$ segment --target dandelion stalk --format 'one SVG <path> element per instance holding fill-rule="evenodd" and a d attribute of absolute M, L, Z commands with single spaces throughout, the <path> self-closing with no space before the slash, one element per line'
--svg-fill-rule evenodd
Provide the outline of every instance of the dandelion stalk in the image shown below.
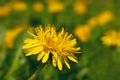
<path fill-rule="evenodd" d="M 45 66 L 47 64 L 42 64 L 41 62 L 38 66 L 37 70 L 27 79 L 30 80 L 36 80 L 36 79 Z"/>
<path fill-rule="evenodd" d="M 20 47 L 17 52 L 16 50 L 16 54 L 13 60 L 11 67 L 10 66 L 9 70 L 4 78 L 4 80 L 8 80 L 13 73 L 16 69 L 16 65 L 18 61 L 22 51 Z"/>

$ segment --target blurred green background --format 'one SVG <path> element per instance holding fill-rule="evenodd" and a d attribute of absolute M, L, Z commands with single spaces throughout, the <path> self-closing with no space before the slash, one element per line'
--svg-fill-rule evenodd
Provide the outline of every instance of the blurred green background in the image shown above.
<path fill-rule="evenodd" d="M 63 27 L 64 27 L 66 31 L 73 34 L 77 39 L 78 44 L 76 45 L 81 47 L 81 54 L 77 54 L 78 59 L 79 63 L 77 64 L 70 62 L 71 68 L 70 70 L 68 69 L 64 66 L 64 70 L 60 71 L 56 68 L 55 68 L 50 64 L 44 67 L 45 68 L 41 71 L 37 80 L 120 80 L 120 4 L 120 0 L 0 0 L 0 80 L 27 80 L 33 72 L 37 69 L 37 65 L 40 63 L 36 61 L 35 56 L 26 57 L 24 54 L 22 47 L 23 45 L 23 40 L 27 35 L 26 31 L 27 31 L 29 27 L 36 27 L 43 24 L 43 28 L 46 24 L 55 24 L 58 31 Z"/>

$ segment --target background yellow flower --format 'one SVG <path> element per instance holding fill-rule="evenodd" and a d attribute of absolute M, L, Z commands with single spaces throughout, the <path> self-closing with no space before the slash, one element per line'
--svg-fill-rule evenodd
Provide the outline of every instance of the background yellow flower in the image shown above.
<path fill-rule="evenodd" d="M 54 2 L 52 2 L 48 3 L 48 11 L 51 13 L 61 12 L 64 8 L 64 3 L 56 1 Z"/>
<path fill-rule="evenodd" d="M 87 12 L 87 8 L 85 3 L 81 1 L 78 1 L 78 3 L 77 1 L 75 5 L 74 3 L 74 12 L 77 14 L 85 14 Z"/>
<path fill-rule="evenodd" d="M 19 26 L 13 29 L 10 29 L 6 30 L 5 35 L 4 44 L 6 44 L 9 48 L 13 48 L 14 39 L 15 39 L 17 35 L 25 29 L 25 27 L 21 26 Z"/>
<path fill-rule="evenodd" d="M 75 34 L 79 40 L 83 42 L 87 42 L 90 36 L 91 28 L 87 25 L 81 25 L 77 27 L 76 28 L 74 31 Z"/>
<path fill-rule="evenodd" d="M 24 2 L 15 2 L 12 4 L 13 10 L 18 11 L 25 11 L 27 8 L 27 4 Z"/>
<path fill-rule="evenodd" d="M 3 6 L 0 6 L 0 17 L 4 17 L 9 15 L 11 11 L 11 7 L 7 4 Z"/>
<path fill-rule="evenodd" d="M 43 10 L 43 4 L 39 2 L 37 2 L 33 4 L 33 9 L 38 12 Z"/>
<path fill-rule="evenodd" d="M 106 32 L 105 36 L 104 36 L 100 39 L 104 42 L 102 43 L 108 46 L 116 46 L 120 47 L 120 32 L 118 32 L 114 30 L 109 30 L 111 31 Z"/>
<path fill-rule="evenodd" d="M 88 20 L 87 24 L 92 28 L 96 26 L 98 24 L 97 17 L 93 17 L 89 19 Z"/>
<path fill-rule="evenodd" d="M 97 20 L 98 18 L 98 23 L 101 25 L 105 25 L 109 22 L 113 20 L 114 16 L 111 11 L 106 11 L 102 12 L 99 14 Z"/>

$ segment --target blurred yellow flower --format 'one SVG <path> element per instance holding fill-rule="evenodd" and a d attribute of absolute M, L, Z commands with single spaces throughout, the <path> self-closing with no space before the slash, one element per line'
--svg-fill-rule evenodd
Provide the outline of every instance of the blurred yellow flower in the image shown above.
<path fill-rule="evenodd" d="M 0 50 L 0 56 L 4 55 L 5 52 L 2 50 Z"/>
<path fill-rule="evenodd" d="M 13 29 L 10 29 L 6 30 L 5 39 L 4 40 L 4 44 L 5 44 L 10 48 L 14 47 L 13 46 L 14 40 L 17 35 L 25 29 L 25 27 L 19 26 Z"/>
<path fill-rule="evenodd" d="M 25 11 L 27 8 L 27 4 L 24 2 L 15 2 L 11 5 L 13 6 L 13 10 L 18 11 Z"/>
<path fill-rule="evenodd" d="M 101 39 L 104 45 L 105 44 L 107 46 L 119 46 L 120 48 L 120 32 L 118 32 L 114 30 L 111 30 L 105 33 L 105 34 Z"/>
<path fill-rule="evenodd" d="M 80 41 L 85 42 L 87 42 L 90 35 L 91 29 L 88 25 L 79 25 L 79 26 L 75 28 L 74 33 Z"/>
<path fill-rule="evenodd" d="M 93 17 L 89 19 L 87 23 L 91 28 L 95 27 L 96 26 L 98 22 L 97 21 L 97 17 Z"/>
<path fill-rule="evenodd" d="M 108 22 L 112 21 L 114 16 L 111 11 L 105 11 L 99 14 L 97 19 L 98 23 L 99 24 L 103 26 L 107 24 Z"/>
<path fill-rule="evenodd" d="M 85 14 L 87 10 L 86 4 L 84 2 L 80 1 L 79 1 L 75 3 L 74 8 L 74 12 L 77 14 Z"/>
<path fill-rule="evenodd" d="M 48 3 L 48 10 L 50 13 L 54 13 L 61 12 L 63 9 L 64 11 L 65 5 L 63 3 L 56 1 L 54 2 L 52 2 Z"/>
<path fill-rule="evenodd" d="M 63 27 L 62 30 L 58 33 L 57 34 L 56 29 L 54 25 L 49 25 L 45 26 L 45 29 L 42 28 L 42 26 L 40 26 L 32 30 L 29 30 L 28 33 L 31 37 L 30 38 L 26 38 L 24 41 L 25 45 L 24 44 L 23 49 L 25 49 L 26 56 L 35 55 L 37 55 L 37 59 L 39 62 L 42 58 L 42 63 L 46 63 L 48 61 L 50 53 L 52 56 L 52 63 L 55 68 L 57 66 L 59 70 L 62 70 L 62 61 L 64 61 L 67 67 L 70 69 L 70 64 L 69 66 L 68 59 L 69 59 L 74 62 L 78 63 L 78 60 L 77 62 L 75 55 L 74 57 L 73 53 L 78 53 L 77 51 L 81 49 L 79 47 L 75 47 L 76 43 L 76 39 L 74 39 L 72 38 L 72 34 L 68 34 L 68 32 L 65 32 Z"/>
<path fill-rule="evenodd" d="M 41 2 L 37 2 L 33 4 L 33 9 L 37 12 L 39 12 L 43 10 L 43 4 Z"/>
<path fill-rule="evenodd" d="M 4 17 L 9 15 L 11 11 L 11 7 L 7 5 L 3 5 L 5 6 L 0 6 L 0 17 Z"/>

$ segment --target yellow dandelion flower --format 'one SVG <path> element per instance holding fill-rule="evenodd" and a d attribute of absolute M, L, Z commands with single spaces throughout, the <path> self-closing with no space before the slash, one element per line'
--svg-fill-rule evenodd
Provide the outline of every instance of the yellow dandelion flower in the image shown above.
<path fill-rule="evenodd" d="M 74 12 L 77 14 L 85 14 L 87 10 L 86 4 L 83 2 L 79 1 L 75 3 L 77 4 L 74 5 Z"/>
<path fill-rule="evenodd" d="M 26 28 L 24 27 L 19 26 L 13 29 L 10 29 L 6 30 L 5 39 L 4 40 L 4 44 L 5 44 L 10 48 L 14 47 L 13 46 L 13 43 L 16 36 Z"/>
<path fill-rule="evenodd" d="M 16 11 L 25 11 L 27 8 L 27 4 L 24 2 L 14 2 L 12 6 L 13 6 L 13 10 Z"/>
<path fill-rule="evenodd" d="M 91 28 L 92 28 L 96 26 L 98 22 L 97 23 L 97 18 L 95 17 L 93 17 L 89 19 L 87 23 Z"/>
<path fill-rule="evenodd" d="M 87 42 L 90 35 L 91 29 L 88 25 L 81 25 L 77 27 L 76 27 L 74 31 L 74 33 L 80 41 L 85 42 Z"/>
<path fill-rule="evenodd" d="M 43 4 L 41 2 L 37 2 L 33 4 L 33 9 L 37 12 L 39 12 L 43 10 Z"/>
<path fill-rule="evenodd" d="M 3 17 L 8 16 L 11 11 L 11 7 L 7 4 L 8 5 L 0 6 L 0 17 Z"/>
<path fill-rule="evenodd" d="M 75 47 L 76 43 L 76 39 L 72 39 L 72 34 L 69 35 L 67 31 L 66 33 L 63 27 L 62 30 L 58 33 L 57 34 L 56 29 L 54 25 L 48 25 L 44 27 L 46 28 L 44 29 L 43 30 L 42 26 L 40 26 L 34 29 L 28 31 L 28 33 L 31 37 L 30 38 L 26 38 L 24 41 L 25 45 L 23 47 L 24 51 L 25 49 L 26 56 L 35 55 L 37 55 L 37 60 L 40 61 L 41 59 L 42 63 L 46 63 L 48 60 L 51 53 L 52 57 L 52 63 L 55 68 L 57 66 L 59 70 L 62 70 L 62 60 L 64 61 L 68 69 L 69 68 L 70 70 L 70 64 L 69 66 L 68 59 L 69 59 L 74 62 L 78 63 L 78 60 L 77 62 L 75 55 L 74 57 L 73 53 L 78 53 L 77 51 L 81 49 L 79 47 Z"/>
<path fill-rule="evenodd" d="M 114 30 L 109 30 L 111 31 L 106 32 L 105 37 L 104 35 L 101 39 L 103 43 L 104 44 L 108 46 L 119 46 L 120 48 L 120 32 L 118 32 Z"/>
<path fill-rule="evenodd" d="M 102 25 L 103 26 L 107 24 L 108 22 L 112 21 L 114 16 L 113 15 L 111 11 L 105 11 L 101 13 L 100 13 L 97 18 L 98 24 Z"/>
<path fill-rule="evenodd" d="M 0 56 L 3 56 L 5 53 L 5 51 L 1 50 L 0 51 Z"/>
<path fill-rule="evenodd" d="M 56 1 L 57 2 L 52 2 L 48 3 L 48 10 L 50 13 L 54 13 L 61 12 L 64 8 L 65 7 L 63 3 Z"/>

